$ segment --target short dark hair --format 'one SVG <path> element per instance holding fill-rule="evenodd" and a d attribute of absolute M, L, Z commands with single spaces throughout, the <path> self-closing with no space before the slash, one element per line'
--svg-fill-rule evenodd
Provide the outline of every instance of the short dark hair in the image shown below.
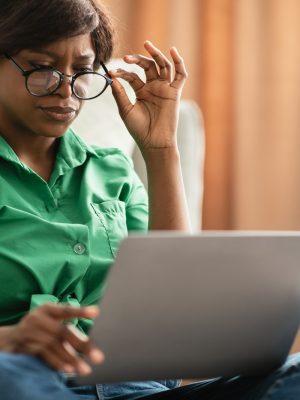
<path fill-rule="evenodd" d="M 0 0 L 0 53 L 5 54 L 16 55 L 20 50 L 39 48 L 50 44 L 58 40 L 83 34 L 90 33 L 92 38 L 96 54 L 95 68 L 99 68 L 100 62 L 107 62 L 112 55 L 114 44 L 114 31 L 112 23 L 108 13 L 99 0 Z"/>

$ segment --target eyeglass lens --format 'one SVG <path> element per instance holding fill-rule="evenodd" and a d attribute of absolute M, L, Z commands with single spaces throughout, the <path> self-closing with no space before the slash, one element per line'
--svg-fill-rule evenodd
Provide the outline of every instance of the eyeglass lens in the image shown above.
<path fill-rule="evenodd" d="M 60 81 L 60 75 L 54 71 L 37 71 L 32 73 L 28 76 L 27 83 L 27 87 L 30 92 L 35 95 L 41 96 L 52 93 L 58 86 Z"/>
<path fill-rule="evenodd" d="M 102 93 L 107 86 L 107 82 L 104 76 L 92 72 L 88 72 L 78 76 L 74 81 L 73 90 L 76 96 L 83 99 L 87 99 L 95 97 Z M 55 71 L 35 71 L 28 76 L 27 81 L 27 87 L 30 92 L 34 95 L 38 96 L 42 96 L 50 94 L 54 92 L 58 87 L 60 83 L 60 78 L 59 74 Z"/>
<path fill-rule="evenodd" d="M 98 95 L 103 92 L 107 85 L 107 82 L 104 76 L 93 73 L 86 73 L 79 76 L 75 79 L 73 89 L 76 95 L 81 98 L 92 98 Z"/>

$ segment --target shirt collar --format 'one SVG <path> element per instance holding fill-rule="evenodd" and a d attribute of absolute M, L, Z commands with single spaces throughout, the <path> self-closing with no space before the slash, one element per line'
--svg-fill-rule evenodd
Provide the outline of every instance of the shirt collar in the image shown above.
<path fill-rule="evenodd" d="M 16 154 L 10 146 L 2 136 L 0 136 L 0 157 L 8 161 L 14 162 L 20 164 L 22 164 Z"/>
<path fill-rule="evenodd" d="M 74 168 L 84 163 L 88 155 L 97 157 L 97 154 L 93 148 L 87 144 L 80 138 L 75 134 L 72 128 L 69 128 L 65 134 L 58 140 L 60 141 L 56 160 L 56 165 L 63 167 L 64 166 L 69 169 Z"/>
<path fill-rule="evenodd" d="M 56 181 L 59 176 L 63 175 L 69 171 L 83 164 L 89 156 L 98 156 L 94 149 L 78 137 L 74 132 L 72 128 L 69 128 L 65 134 L 59 139 L 59 146 L 57 154 L 56 159 L 55 165 L 50 179 L 49 186 L 51 187 Z"/>

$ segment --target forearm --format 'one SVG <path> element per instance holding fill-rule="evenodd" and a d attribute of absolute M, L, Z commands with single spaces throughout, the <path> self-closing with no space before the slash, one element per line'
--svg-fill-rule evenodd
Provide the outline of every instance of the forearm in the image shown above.
<path fill-rule="evenodd" d="M 185 194 L 178 149 L 174 148 L 149 150 L 143 154 L 147 168 L 149 199 L 149 230 L 169 230 L 190 231 L 190 225 L 188 211 Z"/>

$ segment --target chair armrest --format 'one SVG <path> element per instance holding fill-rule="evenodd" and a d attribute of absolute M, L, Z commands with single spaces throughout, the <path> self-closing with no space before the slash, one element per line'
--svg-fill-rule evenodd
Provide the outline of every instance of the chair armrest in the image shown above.
<path fill-rule="evenodd" d="M 204 155 L 205 144 L 203 122 L 201 111 L 195 102 L 187 100 L 182 100 L 180 106 L 180 110 L 177 137 L 181 161 L 183 179 L 191 222 L 192 231 L 201 230 L 203 193 L 203 181 Z M 135 145 L 132 156 L 135 168 L 145 186 L 147 187 L 147 176 L 145 164 L 139 149 Z"/>

